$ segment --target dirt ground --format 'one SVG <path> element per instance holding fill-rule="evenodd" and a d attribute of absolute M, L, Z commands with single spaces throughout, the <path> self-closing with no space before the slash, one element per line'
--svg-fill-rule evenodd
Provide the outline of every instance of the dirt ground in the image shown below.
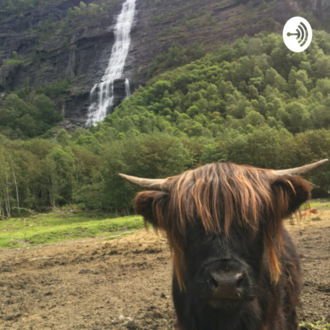
<path fill-rule="evenodd" d="M 110 241 L 105 238 L 86 239 L 39 246 L 0 250 L 0 329 L 167 329 L 171 329 L 175 321 L 175 315 L 171 298 L 171 263 L 169 250 L 165 239 L 161 236 L 157 236 L 151 231 L 144 231 Z M 301 299 L 300 319 L 317 321 L 324 317 L 330 321 L 330 262 L 329 258 L 330 246 L 330 211 L 320 210 L 318 214 L 300 219 L 287 220 L 287 227 L 296 241 L 301 257 L 305 283 Z"/>

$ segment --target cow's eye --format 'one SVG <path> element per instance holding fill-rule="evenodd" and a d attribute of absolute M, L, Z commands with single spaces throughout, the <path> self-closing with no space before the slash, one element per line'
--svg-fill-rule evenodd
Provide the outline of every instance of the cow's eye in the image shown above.
<path fill-rule="evenodd" d="M 215 239 L 214 238 L 213 236 L 206 236 L 205 238 L 204 236 L 202 243 L 204 244 L 208 244 Z"/>

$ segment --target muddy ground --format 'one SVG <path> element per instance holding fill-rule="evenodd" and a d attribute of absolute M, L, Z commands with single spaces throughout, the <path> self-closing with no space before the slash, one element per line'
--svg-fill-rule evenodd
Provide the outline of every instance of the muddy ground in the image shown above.
<path fill-rule="evenodd" d="M 0 250 L 0 329 L 167 329 L 172 329 L 175 319 L 171 295 L 171 265 L 169 249 L 164 238 L 156 235 L 151 231 L 137 231 L 135 234 L 109 241 L 106 237 L 100 238 L 78 240 L 39 246 Z M 302 306 L 299 312 L 301 320 L 307 319 L 317 321 L 324 317 L 330 321 L 330 211 L 320 210 L 318 214 L 302 219 L 287 220 L 287 227 L 294 237 L 300 252 L 305 282 L 302 297 Z"/>

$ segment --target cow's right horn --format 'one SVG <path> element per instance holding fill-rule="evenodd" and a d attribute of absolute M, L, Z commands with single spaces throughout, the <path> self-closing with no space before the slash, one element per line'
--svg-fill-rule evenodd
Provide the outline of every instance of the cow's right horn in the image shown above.
<path fill-rule="evenodd" d="M 279 176 L 286 175 L 304 175 L 309 173 L 317 169 L 325 164 L 329 161 L 328 159 L 324 159 L 317 162 L 301 166 L 302 167 L 297 167 L 288 169 L 278 170 L 273 170 L 274 173 Z"/>

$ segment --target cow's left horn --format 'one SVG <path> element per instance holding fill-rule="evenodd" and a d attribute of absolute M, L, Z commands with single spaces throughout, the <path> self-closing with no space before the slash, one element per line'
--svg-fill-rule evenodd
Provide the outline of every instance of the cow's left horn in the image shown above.
<path fill-rule="evenodd" d="M 141 178 L 120 173 L 119 176 L 131 183 L 138 186 L 143 188 L 152 190 L 169 191 L 169 186 L 164 183 L 168 180 L 166 179 L 153 179 Z"/>
<path fill-rule="evenodd" d="M 301 167 L 290 168 L 290 169 L 276 170 L 272 171 L 277 175 L 279 176 L 286 175 L 304 175 L 309 173 L 317 169 L 325 164 L 329 161 L 328 159 L 324 159 L 317 162 L 301 166 Z"/>

